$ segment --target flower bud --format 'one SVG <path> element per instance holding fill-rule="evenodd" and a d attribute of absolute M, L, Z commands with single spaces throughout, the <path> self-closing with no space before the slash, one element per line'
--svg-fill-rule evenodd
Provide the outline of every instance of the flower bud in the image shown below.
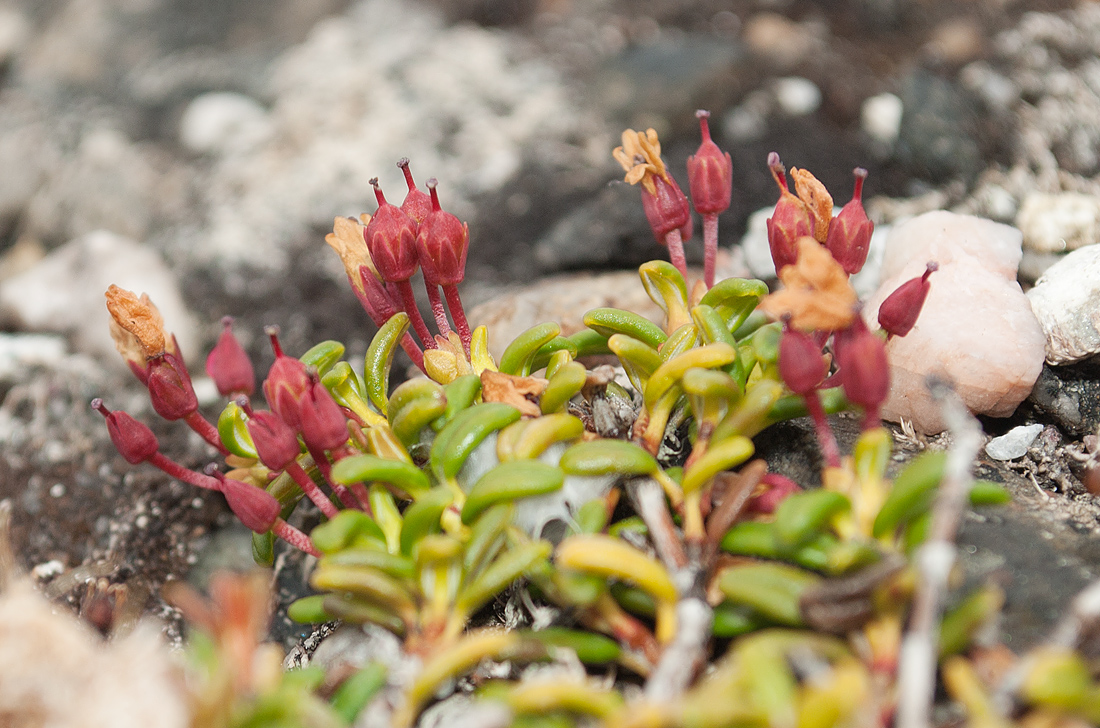
<path fill-rule="evenodd" d="M 264 411 L 252 411 L 247 405 L 247 401 L 243 397 L 239 402 L 249 415 L 246 426 L 254 444 L 260 461 L 271 470 L 278 471 L 285 469 L 300 453 L 299 443 L 295 432 L 276 413 Z"/>
<path fill-rule="evenodd" d="M 372 260 L 382 278 L 388 282 L 406 281 L 414 275 L 418 266 L 417 253 L 415 241 L 416 231 L 416 222 L 400 208 L 387 202 L 375 178 L 371 180 L 379 206 L 364 229 L 364 237 Z"/>
<path fill-rule="evenodd" d="M 787 266 L 795 263 L 798 258 L 798 240 L 803 237 L 813 236 L 813 221 L 805 203 L 789 191 L 785 170 L 778 155 L 773 151 L 768 158 L 768 165 L 781 193 L 772 217 L 767 220 L 767 236 L 774 265 L 777 273 Z"/>
<path fill-rule="evenodd" d="M 419 225 L 416 240 L 417 253 L 426 281 L 429 285 L 454 285 L 460 283 L 464 278 L 469 239 L 467 224 L 462 222 L 454 215 L 441 209 L 436 189 L 436 181 L 433 177 L 427 183 L 430 193 L 431 210 Z"/>
<path fill-rule="evenodd" d="M 189 374 L 183 362 L 173 354 L 167 352 L 151 360 L 148 365 L 147 385 L 154 410 L 162 417 L 168 420 L 177 420 L 189 416 L 198 409 L 198 400 L 193 388 Z"/>
<path fill-rule="evenodd" d="M 671 231 L 679 230 L 683 240 L 690 239 L 692 232 L 690 211 L 687 199 L 671 175 L 666 178 L 658 175 L 653 177 L 655 192 L 651 193 L 643 187 L 641 194 L 645 214 L 658 243 L 666 244 L 666 237 Z"/>
<path fill-rule="evenodd" d="M 815 391 L 823 380 L 827 371 L 821 347 L 808 335 L 787 325 L 780 339 L 779 346 L 778 370 L 783 381 L 795 394 L 806 395 Z"/>
<path fill-rule="evenodd" d="M 910 280 L 902 284 L 883 301 L 878 312 L 878 323 L 889 336 L 905 336 L 914 327 L 930 288 L 929 276 L 938 269 L 938 263 L 928 262 L 926 270 L 922 276 Z"/>
<path fill-rule="evenodd" d="M 110 438 L 118 451 L 130 464 L 136 465 L 148 460 L 159 451 L 159 443 L 150 428 L 123 411 L 109 411 L 100 398 L 92 399 L 91 406 L 102 414 L 105 418 Z"/>
<path fill-rule="evenodd" d="M 300 427 L 303 438 L 309 448 L 320 451 L 337 449 L 348 441 L 347 418 L 322 383 L 313 375 L 311 385 L 299 402 Z"/>
<path fill-rule="evenodd" d="M 254 392 L 255 376 L 251 361 L 241 345 L 232 332 L 232 318 L 227 316 L 222 319 L 223 331 L 217 343 L 208 356 L 206 362 L 206 371 L 214 382 L 220 394 L 227 397 L 242 394 L 249 396 Z"/>
<path fill-rule="evenodd" d="M 841 211 L 830 223 L 825 244 L 833 256 L 850 275 L 858 273 L 866 262 L 874 226 L 867 216 L 861 201 L 863 185 L 868 172 L 861 168 L 856 168 L 853 173 L 855 177 L 854 193 L 851 200 L 843 207 Z"/>
<path fill-rule="evenodd" d="M 281 506 L 278 500 L 265 490 L 242 481 L 228 478 L 215 470 L 210 473 L 219 480 L 221 491 L 234 515 L 250 530 L 262 534 L 271 530 L 281 513 Z"/>
<path fill-rule="evenodd" d="M 748 513 L 772 514 L 782 501 L 794 493 L 802 491 L 801 487 L 791 479 L 777 473 L 766 473 L 761 480 L 762 485 L 766 486 L 766 490 L 753 495 L 745 506 Z"/>
<path fill-rule="evenodd" d="M 856 315 L 847 329 L 837 332 L 834 339 L 835 354 L 838 367 L 837 375 L 849 401 L 860 406 L 869 413 L 876 413 L 889 394 L 889 370 L 884 341 L 880 337 L 869 331 L 861 315 Z"/>
<path fill-rule="evenodd" d="M 696 112 L 700 125 L 703 140 L 695 155 L 688 157 L 687 162 L 689 188 L 695 209 L 701 214 L 717 214 L 725 211 L 730 206 L 732 191 L 732 161 L 729 153 L 723 153 L 711 139 L 708 122 L 709 112 L 701 110 Z"/>
<path fill-rule="evenodd" d="M 408 189 L 407 195 L 399 208 L 404 212 L 418 225 L 426 218 L 433 208 L 432 202 L 427 194 L 417 188 L 410 171 L 410 163 L 408 158 L 402 158 L 397 164 L 404 174 Z"/>
<path fill-rule="evenodd" d="M 277 339 L 278 327 L 268 327 L 265 331 L 269 334 L 276 357 L 263 384 L 263 390 L 269 407 L 289 426 L 296 431 L 300 428 L 299 403 L 311 384 L 305 365 L 299 360 L 284 354 Z"/>

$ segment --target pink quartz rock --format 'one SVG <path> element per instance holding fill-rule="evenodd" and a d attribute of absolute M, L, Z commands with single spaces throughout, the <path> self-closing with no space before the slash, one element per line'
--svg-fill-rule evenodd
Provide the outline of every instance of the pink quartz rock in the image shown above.
<path fill-rule="evenodd" d="M 945 429 L 938 407 L 932 400 L 924 384 L 927 376 L 936 375 L 953 381 L 957 391 L 971 411 L 996 417 L 1008 417 L 1030 392 L 1044 364 L 1045 336 L 1014 276 L 1021 255 L 1021 234 L 1014 228 L 978 218 L 946 212 L 925 213 L 896 227 L 888 240 L 884 263 L 884 282 L 868 302 L 864 314 L 869 325 L 877 327 L 877 310 L 882 301 L 902 283 L 923 273 L 928 260 L 936 260 L 941 268 L 931 276 L 931 289 L 914 329 L 905 337 L 895 337 L 886 345 L 891 369 L 891 393 L 881 414 L 890 421 L 912 420 L 915 430 L 932 435 Z"/>

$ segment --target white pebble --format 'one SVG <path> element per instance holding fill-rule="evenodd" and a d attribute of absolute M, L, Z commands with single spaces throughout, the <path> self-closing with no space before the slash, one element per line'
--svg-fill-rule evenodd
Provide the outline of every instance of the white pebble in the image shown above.
<path fill-rule="evenodd" d="M 1047 269 L 1027 295 L 1034 313 L 1040 323 L 1046 337 L 1046 361 L 1053 365 L 1073 363 L 1100 353 L 1100 246 L 1087 246 L 1071 253 Z"/>
<path fill-rule="evenodd" d="M 266 110 L 255 100 L 238 93 L 218 92 L 204 94 L 194 99 L 185 110 L 180 122 L 180 141 L 186 149 L 197 153 L 224 153 L 250 149 L 268 136 L 271 129 Z"/>
<path fill-rule="evenodd" d="M 1030 446 L 1043 430 L 1043 424 L 1034 424 L 1015 427 L 1004 435 L 992 439 L 986 446 L 986 454 L 992 459 L 1002 461 L 1012 460 L 1024 456 Z"/>
<path fill-rule="evenodd" d="M 1016 225 L 1023 233 L 1024 246 L 1030 250 L 1046 253 L 1073 250 L 1100 242 L 1100 199 L 1093 195 L 1071 192 L 1053 194 L 1034 192 L 1026 197 L 1016 218 Z"/>
<path fill-rule="evenodd" d="M 903 112 L 903 102 L 899 97 L 891 93 L 884 93 L 869 98 L 864 101 L 861 108 L 861 126 L 864 132 L 877 141 L 892 146 L 899 136 Z"/>
<path fill-rule="evenodd" d="M 779 108 L 789 116 L 803 116 L 811 114 L 820 107 L 822 100 L 822 94 L 819 88 L 810 80 L 800 77 L 786 77 L 775 80 L 774 91 Z"/>
<path fill-rule="evenodd" d="M 66 355 L 66 346 L 63 338 L 59 336 L 40 334 L 14 334 L 0 333 L 0 381 L 17 378 L 30 367 L 38 366 L 51 367 L 58 365 Z"/>

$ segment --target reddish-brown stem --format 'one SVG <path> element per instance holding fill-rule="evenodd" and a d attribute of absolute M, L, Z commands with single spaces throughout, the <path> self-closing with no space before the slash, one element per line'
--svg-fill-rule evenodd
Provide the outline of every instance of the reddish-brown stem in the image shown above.
<path fill-rule="evenodd" d="M 217 479 L 188 469 L 157 451 L 149 458 L 148 462 L 172 477 L 193 486 L 209 490 L 221 491 L 221 487 Z"/>
<path fill-rule="evenodd" d="M 816 389 L 803 397 L 814 424 L 820 447 L 828 467 L 841 467 L 841 462 L 839 450 L 833 431 L 829 425 L 825 411 Z"/>
<path fill-rule="evenodd" d="M 470 356 L 470 350 L 472 337 L 471 330 L 464 311 L 456 284 L 446 284 L 442 286 L 445 297 L 446 295 L 447 306 L 463 343 L 466 354 Z"/>
<path fill-rule="evenodd" d="M 704 217 L 703 237 L 705 249 L 704 272 L 705 285 L 709 289 L 714 286 L 718 238 L 718 213 L 706 213 Z"/>
<path fill-rule="evenodd" d="M 325 481 L 331 488 L 345 507 L 351 509 L 360 509 L 351 493 L 345 486 L 334 483 L 331 478 L 331 465 L 324 451 L 320 451 L 307 445 L 307 448 L 317 467 Z"/>
<path fill-rule="evenodd" d="M 216 448 L 223 456 L 227 456 L 231 453 L 222 443 L 216 428 L 208 421 L 196 410 L 185 417 L 184 420 L 188 426 L 210 444 Z"/>
<path fill-rule="evenodd" d="M 409 280 L 396 282 L 395 286 L 398 291 L 403 309 L 410 319 L 413 329 L 423 345 L 427 349 L 437 348 L 435 341 L 428 329 L 424 320 L 417 307 L 414 295 Z"/>
<path fill-rule="evenodd" d="M 425 284 L 431 308 L 440 334 L 446 339 L 451 329 L 450 328 L 443 302 L 438 286 L 429 282 L 425 278 Z"/>
<path fill-rule="evenodd" d="M 321 511 L 327 518 L 332 519 L 340 512 L 331 501 L 298 463 L 297 461 L 291 461 L 284 470 L 290 475 L 308 497 Z"/>
<path fill-rule="evenodd" d="M 369 514 L 371 513 L 369 497 L 369 493 L 366 486 L 361 481 L 350 485 L 349 487 L 351 491 L 360 503 L 360 509 Z"/>
<path fill-rule="evenodd" d="M 283 518 L 278 518 L 272 526 L 272 530 L 274 534 L 296 548 L 315 557 L 319 558 L 321 554 L 316 548 L 310 538 L 300 530 L 286 522 Z"/>
<path fill-rule="evenodd" d="M 665 242 L 668 248 L 671 262 L 687 281 L 687 268 L 684 253 L 682 237 L 678 228 L 667 233 L 665 237 Z"/>

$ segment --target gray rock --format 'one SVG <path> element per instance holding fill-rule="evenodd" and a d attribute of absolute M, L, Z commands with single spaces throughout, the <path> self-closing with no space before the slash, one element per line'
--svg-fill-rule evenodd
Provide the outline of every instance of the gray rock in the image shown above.
<path fill-rule="evenodd" d="M 1066 433 L 1073 436 L 1095 434 L 1100 428 L 1100 372 L 1086 365 L 1055 367 L 1047 365 L 1043 369 L 1028 399 L 1038 410 L 1051 418 Z"/>
<path fill-rule="evenodd" d="M 1046 349 L 1046 362 L 1056 365 L 1079 361 L 1100 353 L 1100 246 L 1093 245 L 1076 250 L 1047 269 L 1027 296 L 1047 338 Z"/>
<path fill-rule="evenodd" d="M 184 147 L 196 153 L 219 153 L 226 154 L 248 150 L 270 137 L 271 125 L 265 109 L 255 100 L 242 94 L 221 92 L 201 95 L 189 104 L 180 121 L 180 140 Z"/>
<path fill-rule="evenodd" d="M 949 81 L 924 71 L 915 71 L 903 82 L 901 96 L 904 109 L 899 137 L 899 155 L 919 171 L 936 180 L 957 176 L 971 176 L 981 169 L 981 151 L 974 132 L 977 115 L 973 102 L 967 95 Z"/>
<path fill-rule="evenodd" d="M 994 460 L 1003 461 L 1011 460 L 1022 457 L 1026 454 L 1031 444 L 1043 429 L 1042 423 L 1015 427 L 1004 435 L 994 438 L 987 443 L 985 449 L 986 454 Z"/>
<path fill-rule="evenodd" d="M 72 241 L 54 251 L 28 270 L 5 281 L 0 291 L 0 315 L 26 331 L 47 332 L 71 335 L 78 350 L 122 365 L 109 334 L 109 318 L 104 302 L 104 293 L 112 283 L 139 293 L 148 293 L 163 315 L 167 330 L 175 333 L 185 355 L 195 357 L 198 353 L 198 336 L 193 319 L 184 303 L 177 279 L 155 251 L 132 240 L 104 231 L 97 231 Z"/>

